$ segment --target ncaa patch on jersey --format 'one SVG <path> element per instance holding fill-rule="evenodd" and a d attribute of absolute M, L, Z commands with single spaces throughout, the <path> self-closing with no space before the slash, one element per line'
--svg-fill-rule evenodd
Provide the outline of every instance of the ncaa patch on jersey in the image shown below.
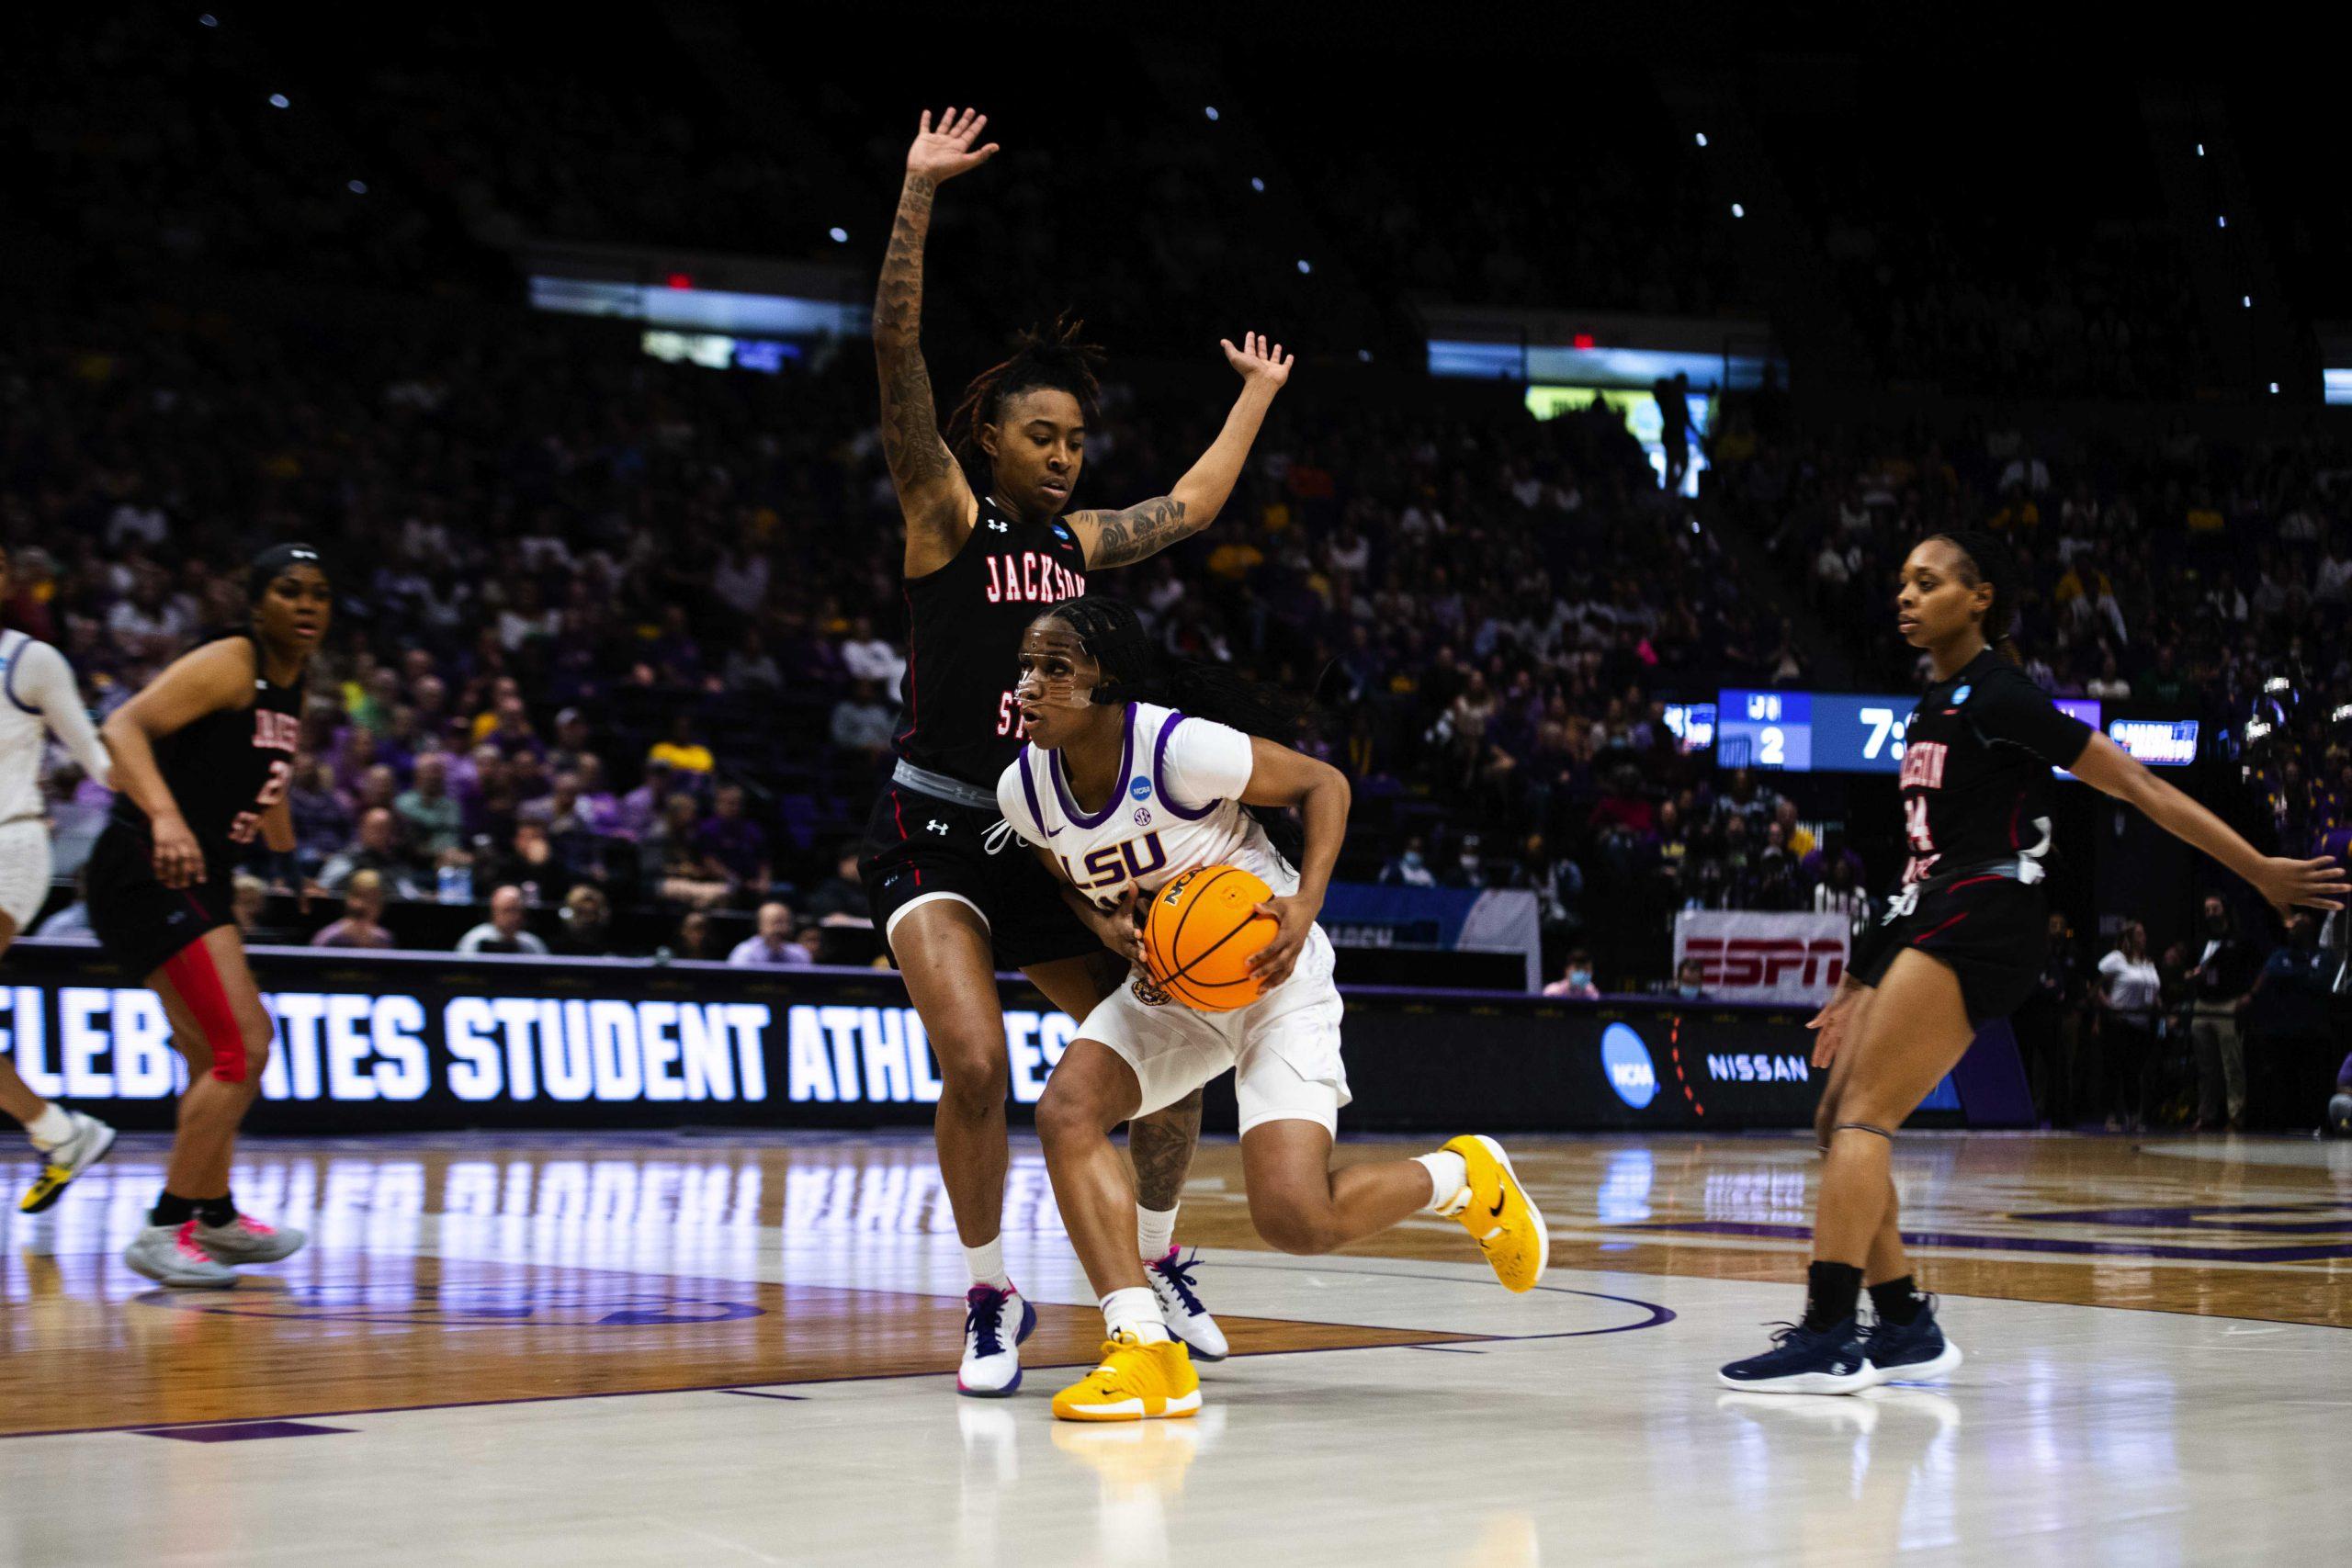
<path fill-rule="evenodd" d="M 1147 777 L 1139 775 L 1131 780 L 1129 790 L 1132 798 L 1140 801 L 1148 797 L 1151 790 L 1151 784 Z"/>

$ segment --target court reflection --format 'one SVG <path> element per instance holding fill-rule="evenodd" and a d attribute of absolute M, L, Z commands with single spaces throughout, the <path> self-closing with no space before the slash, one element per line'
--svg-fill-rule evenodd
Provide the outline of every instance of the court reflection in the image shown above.
<path fill-rule="evenodd" d="M 1717 1397 L 1716 1409 L 1738 1419 L 1747 1429 L 1733 1438 L 1730 1481 L 1736 1495 L 1752 1503 L 1757 1518 L 1780 1520 L 1754 1543 L 1751 1555 L 1849 1562 L 1890 1562 L 1904 1553 L 1950 1547 L 1959 1540 L 1963 1502 L 1973 1508 L 1978 1500 L 1961 1496 L 1960 1407 L 1951 1398 L 1923 1388 L 1893 1386 L 1853 1396 L 1781 1395 L 1727 1393 Z M 1849 1506 L 1809 1508 L 1792 1517 L 1770 1506 L 1772 1498 L 1800 1493 L 1818 1499 L 1842 1495 Z"/>

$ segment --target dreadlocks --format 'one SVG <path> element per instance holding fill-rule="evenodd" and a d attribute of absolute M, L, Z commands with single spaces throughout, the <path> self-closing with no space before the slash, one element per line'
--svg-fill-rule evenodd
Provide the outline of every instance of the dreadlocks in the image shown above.
<path fill-rule="evenodd" d="M 1098 422 L 1100 393 L 1098 375 L 1103 351 L 1080 340 L 1081 323 L 1065 313 L 1049 327 L 1026 329 L 1018 333 L 1010 357 L 975 377 L 950 418 L 945 433 L 949 445 L 969 473 L 978 473 L 986 460 L 978 440 L 980 425 L 999 423 L 1005 400 L 1026 390 L 1050 388 L 1069 392 L 1079 403 L 1083 422 L 1090 428 Z"/>
<path fill-rule="evenodd" d="M 1991 586 L 1994 595 L 1983 619 L 1982 629 L 1986 640 L 2013 663 L 2022 662 L 2013 633 L 2017 618 L 2019 592 L 2018 569 L 2014 556 L 2007 544 L 1990 532 L 1971 528 L 1956 528 L 1929 536 L 1951 545 L 1963 557 L 1960 569 L 1964 584 Z"/>
<path fill-rule="evenodd" d="M 1091 594 L 1056 604 L 1045 615 L 1067 624 L 1101 667 L 1103 680 L 1092 688 L 1091 702 L 1106 705 L 1136 701 L 1154 703 L 1287 746 L 1296 743 L 1313 707 L 1309 701 L 1286 691 L 1252 682 L 1223 662 L 1166 656 L 1153 645 L 1135 608 L 1125 602 Z M 1293 865 L 1298 864 L 1304 849 L 1303 829 L 1289 813 L 1275 807 L 1244 807 L 1264 827 L 1274 848 Z"/>

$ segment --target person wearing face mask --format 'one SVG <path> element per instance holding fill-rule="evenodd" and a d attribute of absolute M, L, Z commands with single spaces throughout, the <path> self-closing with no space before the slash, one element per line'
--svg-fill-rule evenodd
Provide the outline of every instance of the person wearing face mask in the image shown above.
<path fill-rule="evenodd" d="M 2145 1111 L 2147 1073 L 2155 1053 L 2154 1026 L 2159 1011 L 2162 985 L 2160 971 L 2148 949 L 2145 927 L 2132 919 L 2122 928 L 2118 947 L 2102 958 L 2097 969 L 2100 978 L 2099 1001 L 2105 1012 L 2101 1024 L 2103 1090 L 2109 1103 L 2109 1130 L 2137 1131 Z"/>
<path fill-rule="evenodd" d="M 1542 994 L 1546 998 L 1577 999 L 1598 999 L 1600 993 L 1595 986 L 1591 962 L 1589 953 L 1582 949 L 1576 949 L 1568 956 L 1563 977 L 1545 987 Z"/>
<path fill-rule="evenodd" d="M 1436 878 L 1427 865 L 1422 839 L 1417 835 L 1408 840 L 1404 849 L 1397 857 L 1383 869 L 1378 880 L 1383 884 L 1432 888 L 1437 886 Z"/>
<path fill-rule="evenodd" d="M 1709 999 L 1703 985 L 1704 972 L 1702 961 L 1697 958 L 1686 958 L 1678 966 L 1673 994 L 1681 999 L 1690 1001 Z"/>
<path fill-rule="evenodd" d="M 2199 958 L 2187 976 L 2191 994 L 2190 1032 L 2199 1081 L 2199 1109 L 2192 1133 L 2218 1126 L 2226 1113 L 2228 1126 L 2234 1131 L 2243 1126 L 2247 1098 L 2239 1015 L 2247 1008 L 2258 962 L 2250 945 L 2237 937 L 2225 902 L 2216 894 L 2203 899 L 2204 941 Z"/>

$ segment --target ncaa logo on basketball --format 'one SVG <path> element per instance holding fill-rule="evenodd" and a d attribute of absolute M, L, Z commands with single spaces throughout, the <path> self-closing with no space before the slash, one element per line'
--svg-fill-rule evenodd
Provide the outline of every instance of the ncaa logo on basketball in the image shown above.
<path fill-rule="evenodd" d="M 1611 1022 L 1603 1032 L 1600 1047 L 1602 1065 L 1611 1089 L 1626 1106 L 1636 1111 L 1646 1108 L 1656 1097 L 1659 1084 L 1649 1048 L 1634 1029 L 1623 1022 Z"/>

